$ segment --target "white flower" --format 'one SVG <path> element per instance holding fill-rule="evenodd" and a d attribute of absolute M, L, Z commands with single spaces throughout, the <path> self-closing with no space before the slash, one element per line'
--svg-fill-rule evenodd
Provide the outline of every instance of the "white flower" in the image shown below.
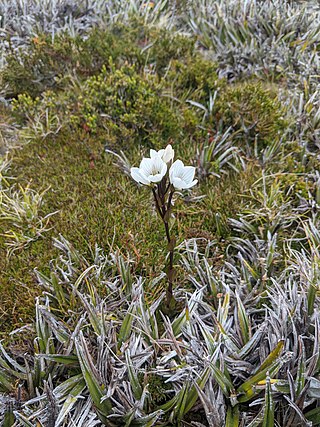
<path fill-rule="evenodd" d="M 138 182 L 146 185 L 150 185 L 151 183 L 155 183 L 160 182 L 165 175 L 167 171 L 167 167 L 166 163 L 162 160 L 160 156 L 156 155 L 151 158 L 143 158 L 140 164 L 140 167 L 132 167 L 130 171 L 133 179 Z"/>
<path fill-rule="evenodd" d="M 159 156 L 164 162 L 168 163 L 171 161 L 173 161 L 174 155 L 174 151 L 170 143 L 165 149 L 162 149 L 158 151 L 156 151 L 152 149 L 150 151 L 150 157 L 153 158 L 156 156 Z"/>
<path fill-rule="evenodd" d="M 187 189 L 192 187 L 197 184 L 198 180 L 194 180 L 195 172 L 195 167 L 191 166 L 185 166 L 181 160 L 176 160 L 172 165 L 169 171 L 169 176 L 170 182 L 174 187 L 174 188 L 178 190 Z"/>

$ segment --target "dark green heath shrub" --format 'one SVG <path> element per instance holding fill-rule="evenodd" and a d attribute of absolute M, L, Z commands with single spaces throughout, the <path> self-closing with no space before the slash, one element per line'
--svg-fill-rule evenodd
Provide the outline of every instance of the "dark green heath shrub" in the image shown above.
<path fill-rule="evenodd" d="M 200 55 L 198 54 L 193 57 L 186 58 L 184 61 L 178 60 L 172 62 L 168 76 L 168 80 L 172 80 L 172 90 L 176 93 L 185 98 L 188 97 L 195 101 L 201 102 L 205 104 L 208 102 L 210 95 L 226 85 L 226 81 L 218 77 L 216 64 L 213 62 L 205 59 Z"/>
<path fill-rule="evenodd" d="M 117 69 L 111 64 L 111 73 L 105 66 L 99 75 L 89 78 L 85 83 L 81 95 L 78 99 L 78 114 L 72 117 L 73 121 L 86 126 L 93 131 L 99 126 L 106 127 L 117 139 L 138 138 L 142 142 L 157 135 L 161 139 L 166 140 L 171 137 L 178 137 L 181 127 L 179 117 L 171 106 L 169 100 L 162 93 L 163 89 L 154 76 L 144 76 L 138 73 L 134 66 L 127 66 Z"/>
<path fill-rule="evenodd" d="M 256 139 L 260 148 L 265 147 L 275 139 L 280 137 L 286 128 L 285 111 L 283 107 L 277 99 L 275 94 L 268 87 L 264 87 L 262 83 L 250 82 L 227 86 L 220 94 L 216 102 L 214 118 L 217 124 L 222 123 L 224 127 L 232 127 L 235 131 L 239 130 L 245 136 L 246 140 L 253 143 Z"/>
<path fill-rule="evenodd" d="M 107 66 L 110 57 L 117 66 L 127 64 L 134 65 L 140 70 L 149 65 L 153 71 L 163 76 L 172 59 L 187 58 L 193 55 L 195 47 L 195 40 L 181 35 L 175 35 L 165 30 L 145 27 L 139 20 L 133 20 L 129 25 L 115 24 L 111 28 L 105 29 L 98 28 L 91 31 L 87 37 L 74 36 L 64 33 L 56 35 L 54 40 L 49 36 L 44 34 L 33 38 L 28 49 L 20 52 L 18 56 L 14 50 L 7 57 L 7 65 L 2 73 L 2 79 L 7 88 L 7 97 L 16 97 L 24 92 L 32 97 L 38 96 L 46 90 L 58 90 L 67 86 L 70 75 L 82 80 L 99 73 L 103 65 Z"/>

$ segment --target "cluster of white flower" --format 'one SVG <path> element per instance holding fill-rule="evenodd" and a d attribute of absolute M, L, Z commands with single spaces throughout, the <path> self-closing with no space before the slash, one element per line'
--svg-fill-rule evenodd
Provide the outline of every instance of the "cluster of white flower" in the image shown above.
<path fill-rule="evenodd" d="M 161 182 L 166 175 L 168 171 L 169 180 L 173 187 L 178 190 L 188 189 L 197 184 L 198 180 L 194 179 L 195 173 L 195 167 L 191 166 L 185 166 L 181 160 L 177 160 L 173 162 L 174 156 L 174 151 L 170 143 L 166 148 L 158 151 L 150 149 L 150 158 L 143 158 L 140 164 L 140 167 L 131 167 L 131 175 L 134 180 L 145 185 L 152 185 Z"/>

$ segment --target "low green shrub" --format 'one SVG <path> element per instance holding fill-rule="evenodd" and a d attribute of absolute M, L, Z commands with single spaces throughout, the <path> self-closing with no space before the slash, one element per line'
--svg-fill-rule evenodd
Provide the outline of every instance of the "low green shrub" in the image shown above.
<path fill-rule="evenodd" d="M 171 139 L 178 141 L 184 133 L 190 135 L 196 133 L 199 122 L 195 112 L 185 104 L 181 104 L 171 100 L 166 96 L 164 79 L 159 81 L 155 75 L 147 75 L 139 73 L 135 66 L 125 65 L 118 69 L 111 61 L 108 67 L 103 66 L 101 72 L 97 75 L 90 77 L 81 84 L 71 89 L 58 93 L 47 91 L 34 99 L 29 95 L 23 94 L 13 101 L 13 110 L 17 119 L 29 129 L 28 135 L 31 140 L 30 130 L 34 131 L 34 137 L 47 135 L 49 132 L 54 133 L 60 128 L 81 129 L 86 133 L 103 132 L 109 146 L 116 146 L 127 147 L 136 143 L 149 146 L 158 146 Z"/>
<path fill-rule="evenodd" d="M 145 40 L 144 44 L 150 43 L 149 48 L 143 51 L 143 58 L 146 64 L 150 64 L 156 73 L 161 76 L 164 76 L 167 71 L 171 66 L 171 62 L 177 61 L 190 63 L 194 60 L 198 61 L 200 56 L 196 51 L 195 46 L 196 37 L 190 37 L 180 34 L 176 34 L 163 29 L 158 30 L 156 29 L 151 29 L 149 35 L 148 39 Z"/>
<path fill-rule="evenodd" d="M 215 105 L 213 119 L 216 125 L 221 124 L 225 127 L 231 126 L 235 131 L 239 130 L 241 134 L 250 145 L 257 143 L 260 149 L 269 145 L 275 139 L 279 139 L 286 128 L 285 112 L 284 108 L 278 100 L 276 94 L 270 89 L 259 82 L 246 82 L 228 86 L 220 93 Z"/>
<path fill-rule="evenodd" d="M 152 138 L 152 133 L 156 138 L 165 139 L 178 137 L 181 126 L 179 122 L 179 117 L 171 106 L 167 99 L 163 97 L 162 86 L 151 76 L 143 76 L 137 73 L 134 66 L 125 66 L 120 69 L 111 66 L 111 74 L 104 66 L 99 76 L 94 76 L 87 80 L 83 88 L 82 94 L 78 99 L 78 116 L 72 117 L 75 121 L 79 120 L 91 130 L 95 130 L 98 125 L 103 126 L 116 136 L 118 140 L 137 137 L 141 141 Z"/>
<path fill-rule="evenodd" d="M 207 103 L 211 94 L 220 89 L 225 87 L 226 83 L 225 79 L 219 79 L 217 72 L 217 67 L 214 62 L 204 59 L 202 55 L 197 54 L 193 57 L 187 57 L 185 61 L 179 60 L 172 61 L 170 69 L 168 73 L 168 81 L 172 81 L 171 86 L 173 94 L 179 94 L 179 96 L 186 99 L 189 98 L 195 101 Z"/>
<path fill-rule="evenodd" d="M 73 37 L 66 33 L 58 34 L 53 41 L 50 36 L 43 34 L 33 38 L 28 49 L 19 52 L 18 56 L 14 50 L 6 57 L 7 64 L 2 73 L 3 84 L 7 87 L 7 97 L 16 97 L 20 94 L 25 93 L 34 98 L 47 90 L 59 90 L 69 85 L 69 75 L 82 80 L 99 73 L 103 66 L 107 66 L 110 59 L 119 66 L 126 64 L 135 64 L 138 70 L 143 70 L 145 66 L 162 76 L 172 60 L 192 57 L 195 49 L 195 39 L 180 35 L 176 35 L 164 29 L 148 28 L 138 20 L 132 20 L 131 25 L 115 24 L 109 29 L 93 29 L 86 38 L 79 36 Z"/>

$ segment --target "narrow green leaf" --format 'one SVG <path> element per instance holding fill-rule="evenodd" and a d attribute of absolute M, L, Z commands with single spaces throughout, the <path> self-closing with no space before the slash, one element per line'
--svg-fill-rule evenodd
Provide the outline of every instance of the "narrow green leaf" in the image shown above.
<path fill-rule="evenodd" d="M 219 306 L 217 312 L 217 319 L 223 328 L 228 317 L 230 305 L 230 292 L 226 292 L 225 296 L 224 297 L 223 302 L 221 305 L 221 300 L 219 300 Z"/>
<path fill-rule="evenodd" d="M 33 423 L 29 421 L 29 419 L 20 413 L 19 413 L 16 411 L 14 411 L 14 414 L 17 420 L 19 420 L 24 427 L 35 427 Z"/>
<path fill-rule="evenodd" d="M 309 411 L 305 414 L 305 418 L 306 417 L 308 421 L 312 422 L 312 425 L 315 426 L 319 426 L 320 424 L 320 406 Z"/>
<path fill-rule="evenodd" d="M 87 345 L 84 338 L 82 333 L 80 333 L 80 337 L 75 342 L 76 349 L 80 364 L 81 370 L 89 391 L 92 399 L 95 405 L 100 418 L 102 422 L 107 422 L 107 415 L 109 415 L 112 410 L 112 406 L 109 400 L 107 399 L 102 400 L 105 396 L 101 386 L 100 386 L 98 378 L 97 379 L 98 374 L 88 350 Z"/>
<path fill-rule="evenodd" d="M 254 347 L 258 345 L 258 344 L 261 339 L 262 333 L 261 329 L 258 329 L 254 334 L 250 340 L 238 351 L 238 356 L 241 358 L 243 358 L 252 351 L 253 351 Z"/>
<path fill-rule="evenodd" d="M 63 289 L 63 288 L 57 277 L 54 273 L 51 273 L 51 283 L 53 287 L 54 291 L 54 294 L 57 299 L 60 306 L 60 307 L 64 307 L 66 303 L 65 295 Z"/>
<path fill-rule="evenodd" d="M 305 385 L 306 371 L 306 360 L 305 349 L 303 341 L 300 336 L 299 338 L 300 354 L 297 373 L 295 384 L 296 388 L 296 396 L 298 397 L 303 389 Z"/>
<path fill-rule="evenodd" d="M 264 414 L 263 411 L 259 413 L 246 427 L 261 427 L 262 421 L 263 423 L 263 418 Z"/>
<path fill-rule="evenodd" d="M 187 304 L 187 308 L 183 310 L 179 316 L 175 318 L 173 322 L 172 323 L 172 329 L 175 337 L 176 337 L 180 334 L 183 327 L 189 320 L 194 310 L 197 306 L 199 299 L 202 295 L 202 291 L 198 291 L 193 294 L 193 295 L 190 300 Z"/>
<path fill-rule="evenodd" d="M 182 420 L 184 415 L 186 412 L 186 405 L 189 388 L 190 387 L 189 384 L 185 383 L 179 393 L 179 398 L 175 408 L 175 412 L 177 415 L 177 420 L 180 421 Z"/>
<path fill-rule="evenodd" d="M 251 399 L 262 390 L 257 387 L 258 383 L 263 382 L 266 378 L 268 370 L 267 368 L 250 378 L 237 389 L 237 394 L 241 394 L 240 395 L 237 400 L 241 403 L 246 402 Z M 274 362 L 269 368 L 270 374 L 274 375 L 278 372 L 282 365 L 282 361 L 279 360 Z"/>
<path fill-rule="evenodd" d="M 131 274 L 130 267 L 129 263 L 125 262 L 122 256 L 118 256 L 118 267 L 121 279 L 123 285 L 123 289 L 126 291 L 127 295 L 131 294 L 133 279 Z"/>
<path fill-rule="evenodd" d="M 90 322 L 95 332 L 98 336 L 101 334 L 102 328 L 102 323 L 101 318 L 98 314 L 91 302 L 86 299 L 83 294 L 78 291 L 76 291 L 77 294 L 85 309 L 88 314 Z"/>
<path fill-rule="evenodd" d="M 129 352 L 127 350 L 126 355 L 126 363 L 128 371 L 129 380 L 131 385 L 134 396 L 138 401 L 141 397 L 143 390 L 141 385 L 138 379 L 138 377 L 133 367 Z"/>
<path fill-rule="evenodd" d="M 237 394 L 243 395 L 238 397 L 238 401 L 242 403 L 249 400 L 256 394 L 261 390 L 254 388 L 260 381 L 266 380 L 267 372 L 269 372 L 270 377 L 276 374 L 282 365 L 284 360 L 279 359 L 284 343 L 282 339 L 275 348 L 269 355 L 258 369 L 254 375 L 247 380 L 237 389 Z"/>
<path fill-rule="evenodd" d="M 85 381 L 83 379 L 78 382 L 70 392 L 69 396 L 67 398 L 64 402 L 62 407 L 55 422 L 55 427 L 58 427 L 65 419 L 70 412 L 77 401 L 79 396 L 82 392 L 85 389 L 86 385 Z"/>
<path fill-rule="evenodd" d="M 83 377 L 82 373 L 80 373 L 69 378 L 62 383 L 57 386 L 54 390 L 54 394 L 56 399 L 60 401 L 60 400 L 64 400 L 72 391 L 76 385 L 82 381 L 83 381 Z"/>
<path fill-rule="evenodd" d="M 231 393 L 234 388 L 233 385 L 226 375 L 216 366 L 212 363 L 210 363 L 210 367 L 212 371 L 213 376 L 220 387 L 224 395 L 229 398 Z"/>
<path fill-rule="evenodd" d="M 290 389 L 289 382 L 284 380 L 280 380 L 276 382 L 273 385 L 277 391 L 283 394 L 288 394 L 290 393 Z"/>
<path fill-rule="evenodd" d="M 205 326 L 200 323 L 199 324 L 199 328 L 205 341 L 209 354 L 212 356 L 218 348 L 219 344 L 212 334 L 207 330 Z"/>
<path fill-rule="evenodd" d="M 134 304 L 132 303 L 128 310 L 128 312 L 123 320 L 118 336 L 118 343 L 119 349 L 124 341 L 125 342 L 130 335 L 132 327 L 133 318 L 134 318 L 133 314 Z"/>
<path fill-rule="evenodd" d="M 76 281 L 74 285 L 74 288 L 77 289 L 81 283 L 82 281 L 88 274 L 92 269 L 96 267 L 96 265 L 92 265 L 90 266 L 84 271 L 83 271 Z"/>
<path fill-rule="evenodd" d="M 259 372 L 262 371 L 270 366 L 280 355 L 283 349 L 284 345 L 284 340 L 280 340 L 276 346 L 264 361 L 261 365 L 261 366 L 257 368 L 255 372 Z"/>
<path fill-rule="evenodd" d="M 159 410 L 161 410 L 165 412 L 168 412 L 172 410 L 176 405 L 180 397 L 179 394 L 181 391 L 174 396 L 174 397 L 164 404 L 159 407 Z"/>
<path fill-rule="evenodd" d="M 185 405 L 185 410 L 183 416 L 187 413 L 192 409 L 196 402 L 198 398 L 198 393 L 197 388 L 193 385 L 187 393 Z M 211 373 L 211 369 L 208 367 L 197 380 L 196 382 L 198 386 L 201 390 L 203 390 L 206 384 Z"/>
<path fill-rule="evenodd" d="M 239 425 L 240 414 L 239 413 L 239 409 L 238 405 L 234 406 L 228 406 L 227 412 L 226 421 L 225 427 L 238 427 Z"/>
<path fill-rule="evenodd" d="M 237 292 L 236 296 L 237 300 L 237 315 L 240 326 L 240 330 L 243 344 L 245 344 L 250 340 L 251 336 L 251 331 L 250 320 L 247 314 L 244 306 Z"/>
<path fill-rule="evenodd" d="M 124 427 L 131 427 L 133 423 L 135 416 L 135 408 L 133 408 L 122 417 L 122 422 L 124 423 L 125 421 Z"/>
<path fill-rule="evenodd" d="M 12 392 L 14 389 L 12 377 L 8 375 L 4 371 L 4 370 L 0 368 L 0 390 L 6 392 Z"/>
<path fill-rule="evenodd" d="M 45 321 L 42 315 L 40 308 L 39 301 L 37 301 L 36 306 L 36 330 L 39 346 L 41 353 L 47 353 L 48 348 L 50 347 L 49 342 L 49 341 L 52 337 L 51 331 L 49 329 L 48 325 Z"/>
<path fill-rule="evenodd" d="M 159 424 L 155 424 L 160 418 L 163 413 L 163 411 L 159 410 L 156 411 L 144 417 L 139 418 L 133 421 L 130 427 L 152 427 L 157 425 Z"/>
<path fill-rule="evenodd" d="M 180 315 L 172 322 L 172 329 L 174 333 L 175 336 L 178 336 L 181 331 L 182 328 L 188 320 L 187 319 L 187 313 L 185 308 Z M 189 314 L 190 317 L 190 307 L 188 308 Z"/>
<path fill-rule="evenodd" d="M 272 395 L 270 378 L 271 377 L 267 376 L 266 383 L 265 399 L 264 410 L 264 415 L 263 420 L 262 427 L 274 427 L 274 405 Z"/>
<path fill-rule="evenodd" d="M 17 379 L 18 378 L 22 380 L 26 380 L 27 379 L 27 375 L 28 374 L 19 372 L 11 368 L 12 367 L 8 365 L 5 360 L 3 360 L 0 356 L 0 369 L 1 369 L 8 374 L 13 376 L 13 377 Z"/>
<path fill-rule="evenodd" d="M 13 409 L 11 408 L 9 408 L 9 409 L 5 411 L 4 417 L 2 425 L 2 427 L 12 427 L 14 425 L 15 421 L 15 417 L 13 413 Z"/>
<path fill-rule="evenodd" d="M 0 342 L 0 351 L 1 353 L 7 361 L 8 362 L 14 367 L 17 372 L 20 372 L 24 374 L 26 373 L 26 369 L 18 363 L 11 357 L 9 355 L 4 348 Z M 1 359 L 7 367 L 9 367 L 6 362 L 2 359 Z"/>
<path fill-rule="evenodd" d="M 51 355 L 43 354 L 39 354 L 38 356 L 44 359 L 65 365 L 76 365 L 79 363 L 78 358 L 77 356 L 72 355 L 68 356 L 56 354 L 49 354 Z"/>
<path fill-rule="evenodd" d="M 307 296 L 308 312 L 309 316 L 310 316 L 314 313 L 315 301 L 317 290 L 317 289 L 315 285 L 311 283 L 308 290 Z"/>

